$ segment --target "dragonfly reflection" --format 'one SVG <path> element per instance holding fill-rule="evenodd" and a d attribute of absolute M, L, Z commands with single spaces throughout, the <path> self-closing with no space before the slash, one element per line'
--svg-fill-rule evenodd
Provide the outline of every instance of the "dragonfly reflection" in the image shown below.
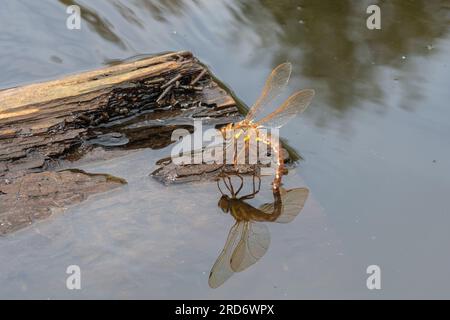
<path fill-rule="evenodd" d="M 236 272 L 241 272 L 257 262 L 267 251 L 270 244 L 270 234 L 267 226 L 264 222 L 288 223 L 294 220 L 302 209 L 310 191 L 306 188 L 298 188 L 287 190 L 281 187 L 273 190 L 273 202 L 264 204 L 257 208 L 246 202 L 246 200 L 253 199 L 259 193 L 261 186 L 261 180 L 259 176 L 253 176 L 252 181 L 252 192 L 248 194 L 238 197 L 244 185 L 244 179 L 239 175 L 233 175 L 240 180 L 238 189 L 233 186 L 232 176 L 228 175 L 223 175 L 217 182 L 220 191 L 222 195 L 218 204 L 223 211 L 232 215 L 235 220 L 235 224 L 231 228 L 224 247 L 211 270 L 209 278 L 209 287 L 216 288 L 220 286 Z M 229 193 L 223 192 L 221 184 L 225 186 Z"/>

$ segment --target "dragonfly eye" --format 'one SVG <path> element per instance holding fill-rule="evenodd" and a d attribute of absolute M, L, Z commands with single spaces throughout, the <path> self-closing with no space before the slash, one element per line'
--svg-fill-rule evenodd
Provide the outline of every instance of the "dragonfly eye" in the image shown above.
<path fill-rule="evenodd" d="M 223 195 L 220 199 L 218 205 L 222 210 L 225 214 L 226 213 L 229 211 L 229 197 L 227 195 Z"/>

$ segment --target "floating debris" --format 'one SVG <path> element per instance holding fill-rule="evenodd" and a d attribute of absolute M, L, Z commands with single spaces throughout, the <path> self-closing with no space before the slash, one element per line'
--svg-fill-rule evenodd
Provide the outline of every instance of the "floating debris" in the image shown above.
<path fill-rule="evenodd" d="M 80 202 L 92 195 L 117 188 L 127 183 L 124 179 L 105 174 L 92 174 L 79 170 L 65 170 L 67 171 L 33 173 L 16 179 L 13 183 L 6 185 L 0 183 L 0 203 L 2 204 L 0 214 L 0 236 L 23 228 L 30 225 L 36 221 L 49 217 L 57 210 L 64 210 L 69 206 Z"/>

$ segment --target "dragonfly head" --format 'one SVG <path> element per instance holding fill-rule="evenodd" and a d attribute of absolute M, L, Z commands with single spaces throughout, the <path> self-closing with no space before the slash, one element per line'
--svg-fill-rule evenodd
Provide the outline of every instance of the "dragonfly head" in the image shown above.
<path fill-rule="evenodd" d="M 222 210 L 225 214 L 226 213 L 230 211 L 230 199 L 228 195 L 223 195 L 220 199 L 218 203 L 218 205 Z"/>

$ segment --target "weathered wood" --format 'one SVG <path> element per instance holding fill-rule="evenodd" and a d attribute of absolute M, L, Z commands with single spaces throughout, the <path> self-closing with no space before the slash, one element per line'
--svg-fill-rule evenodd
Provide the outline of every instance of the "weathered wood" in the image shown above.
<path fill-rule="evenodd" d="M 57 208 L 62 208 L 81 201 L 89 195 L 110 190 L 121 185 L 125 181 L 105 175 L 92 175 L 84 172 L 58 171 L 64 168 L 64 161 L 76 160 L 90 152 L 97 155 L 99 147 L 128 149 L 132 148 L 162 148 L 171 143 L 171 133 L 177 128 L 192 129 L 193 118 L 203 118 L 213 124 L 225 124 L 239 119 L 240 115 L 234 100 L 215 82 L 207 69 L 189 52 L 177 52 L 159 55 L 141 60 L 112 66 L 67 77 L 57 80 L 4 90 L 0 90 L 0 235 L 20 229 L 34 221 L 48 216 Z"/>
<path fill-rule="evenodd" d="M 203 66 L 188 52 L 175 52 L 75 75 L 58 80 L 19 87 L 0 91 L 0 178 L 9 172 L 9 178 L 14 177 L 20 170 L 36 168 L 36 164 L 61 157 L 74 147 L 81 144 L 87 137 L 92 138 L 92 129 L 111 126 L 121 120 L 131 126 L 130 121 L 152 111 L 160 111 L 147 126 L 142 124 L 141 129 L 162 127 L 166 124 L 160 120 L 178 118 L 210 116 L 226 120 L 239 115 L 234 100 L 214 82 Z M 193 88 L 189 86 L 194 80 L 197 87 Z M 203 79 L 197 79 L 201 73 Z"/>

